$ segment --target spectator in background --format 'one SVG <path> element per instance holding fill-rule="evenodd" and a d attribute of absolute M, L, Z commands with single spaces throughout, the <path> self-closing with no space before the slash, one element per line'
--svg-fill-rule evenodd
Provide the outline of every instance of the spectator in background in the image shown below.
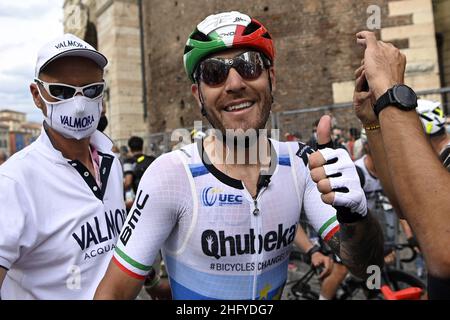
<path fill-rule="evenodd" d="M 367 137 L 365 134 L 364 128 L 361 132 L 361 133 L 354 143 L 353 148 L 353 153 L 354 161 L 355 161 L 361 158 L 364 154 L 364 142 L 367 141 Z M 363 132 L 364 130 L 364 134 Z"/>
<path fill-rule="evenodd" d="M 121 146 L 119 149 L 119 159 L 122 164 L 126 163 L 125 162 L 129 157 L 129 150 L 127 146 Z"/>
<path fill-rule="evenodd" d="M 121 164 L 123 168 L 123 163 L 121 161 L 121 156 L 119 148 L 118 149 L 117 145 L 114 144 L 111 150 L 114 154 L 117 159 L 119 159 L 119 160 L 121 163 Z"/>
<path fill-rule="evenodd" d="M 315 150 L 317 150 L 317 127 L 320 120 L 321 119 L 317 119 L 313 124 L 312 134 L 307 144 Z"/>
<path fill-rule="evenodd" d="M 352 127 L 349 131 L 349 139 L 345 145 L 353 161 L 357 160 L 357 158 L 355 158 L 355 143 L 356 141 L 359 137 L 359 132 L 357 128 Z"/>
<path fill-rule="evenodd" d="M 0 165 L 4 163 L 8 158 L 8 156 L 5 151 L 1 150 L 0 151 Z"/>
<path fill-rule="evenodd" d="M 332 135 L 331 135 L 333 147 L 335 149 L 339 148 L 347 150 L 343 144 L 341 143 L 343 142 L 342 131 L 341 129 L 337 127 L 333 127 L 332 131 Z M 318 123 L 319 123 L 319 119 L 314 122 L 313 127 L 313 133 L 308 142 L 308 145 L 315 150 L 319 149 L 318 148 L 317 141 L 317 132 L 316 134 Z"/>
<path fill-rule="evenodd" d="M 297 131 L 292 134 L 291 133 L 287 133 L 286 140 L 287 141 L 296 141 L 298 142 L 302 140 L 302 136 L 301 136 L 300 132 Z"/>
<path fill-rule="evenodd" d="M 345 142 L 343 131 L 341 128 L 335 127 L 332 130 L 332 138 L 335 146 L 341 148 L 345 148 L 344 145 L 344 140 Z"/>
<path fill-rule="evenodd" d="M 146 155 L 143 152 L 143 146 L 144 142 L 142 138 L 136 136 L 132 136 L 128 141 L 128 146 L 132 155 L 125 161 L 123 166 L 124 174 L 124 183 L 125 199 L 127 210 L 130 209 L 135 199 L 138 185 L 145 171 L 148 167 L 155 159 L 155 157 Z"/>

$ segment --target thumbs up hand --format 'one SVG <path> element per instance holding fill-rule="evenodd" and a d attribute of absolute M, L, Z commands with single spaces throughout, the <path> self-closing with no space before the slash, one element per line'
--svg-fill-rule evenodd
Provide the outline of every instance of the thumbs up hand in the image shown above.
<path fill-rule="evenodd" d="M 361 187 L 359 178 L 354 164 L 346 150 L 342 149 L 332 149 L 331 130 L 331 118 L 326 115 L 321 118 L 317 128 L 317 139 L 320 150 L 310 155 L 309 160 L 309 167 L 312 180 L 317 183 L 317 187 L 320 193 L 323 202 L 331 205 L 336 208 L 338 221 L 341 223 L 350 223 L 355 222 L 365 217 L 367 213 L 367 204 L 364 192 Z"/>

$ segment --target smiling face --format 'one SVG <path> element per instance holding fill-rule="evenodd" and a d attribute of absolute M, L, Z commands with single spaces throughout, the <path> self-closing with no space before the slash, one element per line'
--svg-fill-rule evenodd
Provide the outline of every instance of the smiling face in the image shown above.
<path fill-rule="evenodd" d="M 233 68 L 229 69 L 229 74 L 224 82 L 215 86 L 209 86 L 202 81 L 198 84 L 192 84 L 192 92 L 201 107 L 201 101 L 200 94 L 203 100 L 208 119 L 214 128 L 219 129 L 224 135 L 226 129 L 241 129 L 245 131 L 249 129 L 264 129 L 269 116 L 272 102 L 272 98 L 269 79 L 269 72 L 272 83 L 273 89 L 275 84 L 275 78 L 273 66 L 268 69 L 264 69 L 260 76 L 256 79 L 252 80 L 246 80 Z M 248 50 L 233 49 L 212 55 L 211 57 L 218 58 L 233 58 Z"/>

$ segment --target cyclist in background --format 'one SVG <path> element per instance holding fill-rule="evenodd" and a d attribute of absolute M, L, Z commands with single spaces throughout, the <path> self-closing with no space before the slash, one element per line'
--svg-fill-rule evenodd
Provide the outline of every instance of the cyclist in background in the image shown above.
<path fill-rule="evenodd" d="M 430 141 L 433 149 L 439 157 L 445 168 L 450 172 L 450 135 L 445 129 L 446 118 L 440 102 L 421 99 L 418 99 L 418 106 L 416 110 L 424 127 L 426 134 L 430 137 Z"/>

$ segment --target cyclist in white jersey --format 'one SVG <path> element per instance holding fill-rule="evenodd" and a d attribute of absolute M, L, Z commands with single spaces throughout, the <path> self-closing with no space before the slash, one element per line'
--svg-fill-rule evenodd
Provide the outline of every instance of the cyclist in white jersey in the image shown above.
<path fill-rule="evenodd" d="M 252 131 L 265 128 L 270 111 L 275 83 L 273 42 L 267 30 L 258 21 L 238 12 L 227 12 L 207 17 L 188 38 L 184 59 L 187 74 L 193 82 L 192 91 L 207 119 L 216 130 L 203 140 L 162 156 L 153 162 L 142 178 L 135 202 L 120 236 L 113 260 L 96 293 L 96 298 L 131 298 L 135 297 L 159 249 L 162 248 L 174 299 L 279 299 L 287 277 L 288 258 L 295 235 L 300 212 L 303 206 L 310 223 L 319 233 L 343 258 L 353 272 L 362 277 L 366 276 L 366 266 L 374 264 L 382 264 L 382 233 L 373 218 L 367 214 L 365 199 L 353 163 L 345 151 L 326 148 L 313 155 L 310 148 L 299 142 L 283 143 L 268 139 L 263 131 L 258 135 L 226 135 L 226 130 Z M 319 125 L 322 145 L 329 141 L 330 134 L 330 118 L 326 117 Z M 262 150 L 256 162 L 251 164 L 250 158 Z M 326 159 L 336 159 L 337 163 L 325 165 Z M 245 163 L 239 164 L 237 158 L 241 154 Z M 340 207 L 338 211 L 323 201 Z M 331 188 L 347 188 L 347 192 Z"/>

